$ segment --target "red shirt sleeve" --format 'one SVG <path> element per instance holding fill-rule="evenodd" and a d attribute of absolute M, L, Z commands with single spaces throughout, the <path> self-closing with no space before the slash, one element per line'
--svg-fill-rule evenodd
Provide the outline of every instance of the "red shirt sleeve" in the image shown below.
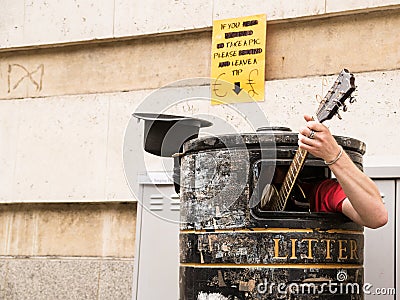
<path fill-rule="evenodd" d="M 319 184 L 316 190 L 315 197 L 315 212 L 342 212 L 342 208 L 343 200 L 347 197 L 340 185 L 336 180 L 330 179 L 326 179 Z"/>

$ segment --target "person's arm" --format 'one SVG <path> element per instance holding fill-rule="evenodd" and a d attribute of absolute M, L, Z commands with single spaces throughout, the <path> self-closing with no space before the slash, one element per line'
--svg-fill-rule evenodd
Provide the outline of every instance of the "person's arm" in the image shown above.
<path fill-rule="evenodd" d="M 358 169 L 345 152 L 343 151 L 342 155 L 332 164 L 329 167 L 336 177 L 347 197 L 344 201 L 342 207 L 342 212 L 356 223 L 372 228 L 377 228 L 386 224 L 388 219 L 388 214 L 383 202 L 379 191 L 376 185 L 368 176 Z M 327 127 L 319 122 L 313 121 L 312 117 L 308 116 L 303 116 L 307 122 L 305 127 L 301 128 L 299 136 L 299 147 L 322 159 L 326 162 L 333 162 L 338 156 L 341 149 Z M 309 137 L 312 129 L 315 133 L 312 139 Z"/>

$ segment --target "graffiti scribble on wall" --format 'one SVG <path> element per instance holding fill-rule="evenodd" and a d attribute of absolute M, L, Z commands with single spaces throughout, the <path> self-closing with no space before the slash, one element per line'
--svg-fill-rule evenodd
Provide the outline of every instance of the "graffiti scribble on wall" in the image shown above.
<path fill-rule="evenodd" d="M 23 66 L 19 64 L 8 64 L 8 93 L 10 93 L 18 88 L 22 81 L 28 80 L 33 84 L 37 92 L 40 92 L 42 89 L 42 84 L 44 72 L 44 65 L 40 64 L 37 68 L 32 71 L 28 71 L 28 69 Z"/>

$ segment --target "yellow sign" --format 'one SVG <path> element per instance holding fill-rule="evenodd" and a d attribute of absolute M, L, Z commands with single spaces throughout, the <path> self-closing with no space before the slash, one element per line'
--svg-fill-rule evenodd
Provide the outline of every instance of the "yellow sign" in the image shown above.
<path fill-rule="evenodd" d="M 266 14 L 230 19 L 214 21 L 213 26 L 212 51 L 211 64 L 211 92 L 212 104 L 218 104 L 244 102 L 260 101 L 264 101 L 265 67 L 266 25 Z"/>

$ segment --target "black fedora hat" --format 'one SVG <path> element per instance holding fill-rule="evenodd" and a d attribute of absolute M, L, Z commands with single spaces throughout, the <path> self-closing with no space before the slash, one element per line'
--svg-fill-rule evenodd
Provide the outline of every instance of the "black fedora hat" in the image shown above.
<path fill-rule="evenodd" d="M 144 121 L 144 149 L 145 151 L 158 156 L 166 157 L 170 157 L 174 154 L 179 152 L 183 143 L 193 138 L 197 138 L 201 127 L 208 127 L 214 124 L 210 122 L 202 119 L 189 117 L 154 113 L 146 113 L 134 112 L 133 116 Z"/>

